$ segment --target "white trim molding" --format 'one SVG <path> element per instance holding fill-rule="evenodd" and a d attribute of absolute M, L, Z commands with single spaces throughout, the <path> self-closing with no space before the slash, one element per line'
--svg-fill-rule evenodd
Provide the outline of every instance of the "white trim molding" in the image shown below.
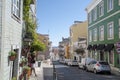
<path fill-rule="evenodd" d="M 103 0 L 94 0 L 90 3 L 92 4 L 89 4 L 86 8 L 87 13 L 91 12 L 91 10 L 92 10 Z"/>
<path fill-rule="evenodd" d="M 114 0 L 107 0 L 107 12 L 109 12 L 114 9 L 114 3 L 113 5 Z M 113 2 L 110 2 L 111 1 Z M 109 3 L 111 4 L 108 4 Z"/>
<path fill-rule="evenodd" d="M 99 40 L 102 41 L 104 40 L 104 25 L 103 25 L 99 27 Z M 100 32 L 103 31 L 102 33 Z M 103 37 L 102 38 L 102 36 L 103 36 Z"/>
<path fill-rule="evenodd" d="M 94 26 L 99 23 L 115 15 L 119 13 L 120 13 L 120 10 L 112 14 L 111 15 L 104 18 L 95 23 L 95 24 L 88 26 L 88 28 L 92 28 L 90 27 Z"/>
<path fill-rule="evenodd" d="M 113 22 L 109 22 L 107 25 L 107 39 L 109 40 L 114 39 L 114 22 L 112 21 Z M 110 27 L 110 32 L 109 30 Z"/>

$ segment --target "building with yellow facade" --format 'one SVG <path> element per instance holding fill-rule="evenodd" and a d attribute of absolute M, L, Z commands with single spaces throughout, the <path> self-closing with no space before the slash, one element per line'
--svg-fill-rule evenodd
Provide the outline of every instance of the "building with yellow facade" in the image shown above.
<path fill-rule="evenodd" d="M 74 50 L 75 45 L 77 47 L 79 39 L 80 38 L 86 38 L 87 40 L 87 34 L 88 28 L 87 30 L 88 26 L 88 22 L 86 21 L 75 21 L 73 25 L 70 26 L 70 55 L 72 59 L 76 60 L 77 58 L 77 56 Z"/>

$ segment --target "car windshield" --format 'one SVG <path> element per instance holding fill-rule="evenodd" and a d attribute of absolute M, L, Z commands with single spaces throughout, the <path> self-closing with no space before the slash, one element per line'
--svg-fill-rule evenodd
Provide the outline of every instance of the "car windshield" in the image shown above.
<path fill-rule="evenodd" d="M 98 62 L 102 65 L 109 65 L 108 62 Z"/>
<path fill-rule="evenodd" d="M 75 59 L 73 62 L 77 62 Z"/>

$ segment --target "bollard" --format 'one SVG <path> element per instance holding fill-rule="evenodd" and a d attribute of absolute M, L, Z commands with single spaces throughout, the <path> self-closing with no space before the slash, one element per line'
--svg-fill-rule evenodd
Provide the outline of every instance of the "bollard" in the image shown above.
<path fill-rule="evenodd" d="M 53 65 L 53 80 L 57 80 L 57 75 L 54 63 Z"/>
<path fill-rule="evenodd" d="M 41 64 L 41 63 L 39 60 L 38 65 L 39 68 Z"/>

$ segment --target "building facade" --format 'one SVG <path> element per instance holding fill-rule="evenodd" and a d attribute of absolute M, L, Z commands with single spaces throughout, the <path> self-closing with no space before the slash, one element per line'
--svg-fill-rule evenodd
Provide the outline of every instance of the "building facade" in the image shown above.
<path fill-rule="evenodd" d="M 63 41 L 59 42 L 59 47 L 58 45 L 59 51 L 59 58 L 60 60 L 69 59 L 70 58 L 69 47 L 69 40 L 71 39 L 67 38 L 62 38 L 62 40 Z"/>
<path fill-rule="evenodd" d="M 111 66 L 118 67 L 116 68 L 120 67 L 120 55 L 118 50 L 119 50 L 120 33 L 120 0 L 93 0 L 91 4 L 90 3 L 86 9 L 88 16 L 88 44 L 89 56 L 94 58 L 98 60 L 108 61 L 111 65 Z"/>
<path fill-rule="evenodd" d="M 12 77 L 18 77 L 19 73 L 19 67 L 18 63 L 19 61 L 21 50 L 22 34 L 22 26 L 23 20 L 22 22 L 22 17 L 23 9 L 22 11 L 23 5 L 22 7 L 23 0 L 0 0 L 0 80 L 12 80 Z M 8 53 L 13 50 L 17 53 L 17 56 L 15 60 L 14 61 L 10 61 L 8 57 L 9 55 Z"/>
<path fill-rule="evenodd" d="M 38 34 L 38 37 L 41 43 L 42 42 L 44 45 L 45 43 L 46 48 L 47 49 L 41 52 L 40 50 L 39 53 L 38 57 L 44 56 L 44 59 L 41 60 L 47 59 L 50 58 L 50 51 L 51 43 L 49 39 L 49 35 L 47 34 Z"/>
<path fill-rule="evenodd" d="M 87 38 L 87 33 L 88 29 L 87 31 L 88 23 L 87 21 L 81 22 L 83 21 L 75 21 L 74 23 L 70 28 L 70 55 L 71 59 L 72 59 L 76 60 L 78 56 L 74 50 L 74 48 L 76 45 L 76 43 L 78 43 L 79 38 Z"/>

